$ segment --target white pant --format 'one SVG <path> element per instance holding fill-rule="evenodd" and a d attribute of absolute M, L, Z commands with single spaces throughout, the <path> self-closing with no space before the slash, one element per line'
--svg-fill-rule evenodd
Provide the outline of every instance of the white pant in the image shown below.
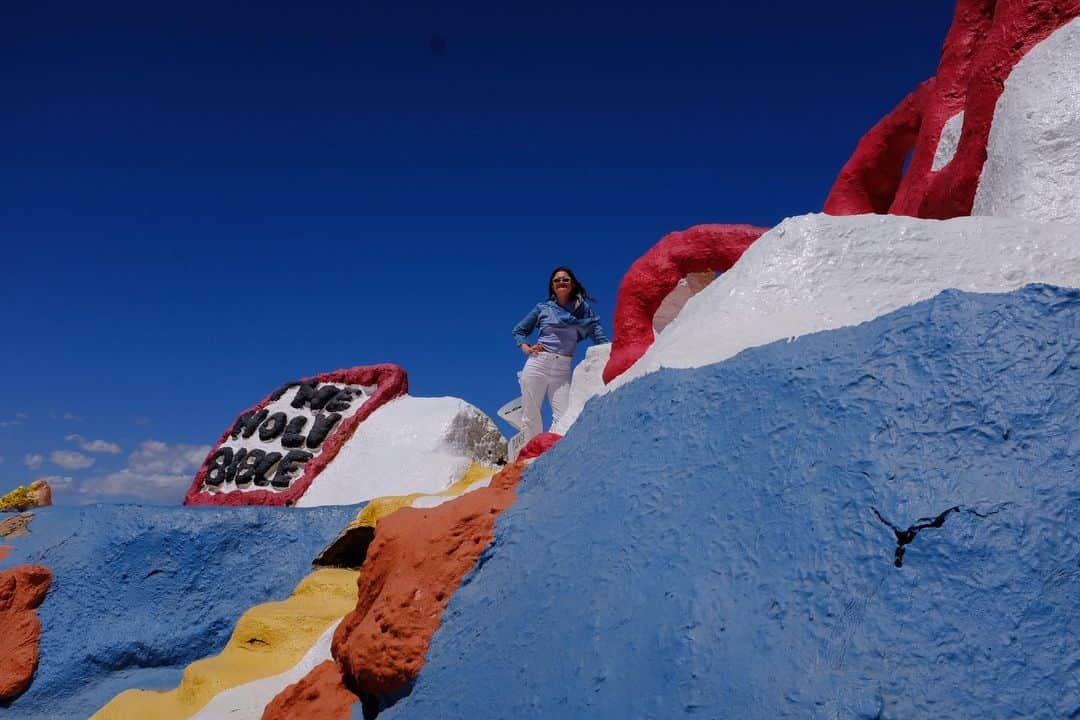
<path fill-rule="evenodd" d="M 568 406 L 572 358 L 548 352 L 542 352 L 529 357 L 522 371 L 518 374 L 522 397 L 522 432 L 526 441 L 542 432 L 541 406 L 546 393 L 552 409 L 552 423 L 556 423 Z"/>

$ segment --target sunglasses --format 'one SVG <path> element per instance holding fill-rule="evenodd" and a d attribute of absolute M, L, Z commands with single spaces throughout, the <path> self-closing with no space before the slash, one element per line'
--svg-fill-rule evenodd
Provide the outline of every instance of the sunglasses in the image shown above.
<path fill-rule="evenodd" d="M 552 280 L 553 284 L 571 284 L 572 280 L 569 278 L 555 278 Z"/>

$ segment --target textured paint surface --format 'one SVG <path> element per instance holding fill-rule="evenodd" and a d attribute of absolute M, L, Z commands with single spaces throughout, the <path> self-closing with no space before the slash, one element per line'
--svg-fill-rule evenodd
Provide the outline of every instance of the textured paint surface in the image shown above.
<path fill-rule="evenodd" d="M 221 651 L 241 614 L 255 604 L 286 597 L 310 570 L 311 557 L 358 512 L 356 507 L 330 507 L 306 510 L 259 507 L 242 508 L 103 506 L 55 507 L 36 510 L 31 533 L 14 540 L 15 549 L 4 564 L 44 563 L 54 572 L 54 586 L 38 611 L 42 622 L 41 661 L 31 688 L 0 715 L 22 718 L 87 718 L 119 693 L 130 688 L 163 689 L 176 686 L 186 665 Z"/>
<path fill-rule="evenodd" d="M 405 396 L 391 402 L 367 420 L 344 447 L 335 461 L 297 504 L 301 507 L 334 504 L 351 504 L 382 496 L 440 492 L 462 477 L 474 462 L 493 464 L 505 458 L 505 440 L 490 418 L 469 403 L 453 397 L 420 398 Z"/>
<path fill-rule="evenodd" d="M 41 625 L 36 610 L 44 599 L 52 582 L 52 575 L 48 568 L 40 565 L 24 565 L 0 572 L 0 702 L 11 701 L 23 693 L 30 684 L 38 663 Z"/>
<path fill-rule="evenodd" d="M 613 324 L 614 336 L 610 357 L 603 372 L 604 382 L 609 382 L 636 361 L 654 341 L 653 317 L 665 299 L 684 277 L 692 273 L 727 271 L 742 254 L 766 229 L 749 225 L 723 225 L 709 224 L 670 233 L 632 264 L 620 283 Z"/>
<path fill-rule="evenodd" d="M 956 152 L 963 126 L 964 112 L 960 111 L 950 118 L 942 128 L 938 146 L 934 155 L 931 169 L 936 172 L 951 162 Z"/>
<path fill-rule="evenodd" d="M 268 703 L 285 688 L 303 678 L 317 666 L 331 658 L 330 648 L 333 634 L 338 624 L 336 621 L 317 640 L 299 662 L 282 673 L 230 688 L 217 695 L 197 713 L 192 716 L 192 720 L 217 720 L 224 717 L 230 720 L 257 720 L 261 718 Z M 352 589 L 355 595 L 355 582 Z"/>
<path fill-rule="evenodd" d="M 307 379 L 323 383 L 339 383 L 364 386 L 376 386 L 375 390 L 352 416 L 341 422 L 325 440 L 320 454 L 304 465 L 302 474 L 294 480 L 288 488 L 282 491 L 258 490 L 247 492 L 209 492 L 204 485 L 210 460 L 217 448 L 228 441 L 234 425 L 230 424 L 211 450 L 205 462 L 196 475 L 184 501 L 185 505 L 291 505 L 304 495 L 317 477 L 327 468 L 364 420 L 391 399 L 407 393 L 408 385 L 406 372 L 396 365 L 385 364 L 350 368 L 323 374 Z M 272 394 L 245 412 L 261 410 L 273 401 Z M 352 504 L 347 501 L 336 504 Z"/>
<path fill-rule="evenodd" d="M 345 685 L 340 666 L 332 660 L 327 660 L 315 667 L 299 682 L 284 689 L 268 703 L 262 715 L 262 720 L 293 720 L 297 718 L 309 718 L 313 720 L 348 720 L 353 706 L 359 699 Z"/>
<path fill-rule="evenodd" d="M 452 599 L 412 693 L 379 717 L 389 719 L 507 717 L 666 718 L 676 716 L 767 718 L 1071 717 L 1080 709 L 1080 613 L 1075 612 L 1080 590 L 1080 488 L 1075 481 L 1080 449 L 1080 291 L 1035 286 L 1002 296 L 950 292 L 869 323 L 761 348 L 708 368 L 655 373 L 590 404 L 572 433 L 526 472 L 515 505 L 498 519 L 495 542 Z M 907 545 L 902 567 L 895 567 L 897 536 L 877 515 L 904 529 L 945 513 L 941 526 L 924 529 Z"/>
<path fill-rule="evenodd" d="M 431 636 L 439 624 L 447 601 L 491 541 L 496 517 L 515 500 L 514 490 L 528 461 L 516 461 L 491 478 L 491 485 L 427 510 L 404 508 L 381 520 L 359 578 L 356 608 L 338 625 L 331 651 L 340 671 L 329 670 L 325 664 L 276 696 L 265 717 L 315 717 L 327 702 L 337 708 L 335 698 L 342 698 L 346 681 L 371 709 L 388 706 L 402 693 L 406 692 L 422 667 Z"/>
<path fill-rule="evenodd" d="M 553 432 L 546 432 L 533 437 L 520 451 L 518 457 L 518 461 L 534 459 L 545 453 L 560 440 L 562 436 Z"/>
<path fill-rule="evenodd" d="M 861 141 L 839 175 L 826 202 L 824 211 L 833 214 L 885 213 L 928 218 L 951 218 L 970 214 L 987 153 L 987 143 L 997 101 L 1015 64 L 1050 34 L 1080 14 L 1080 0 L 959 0 L 935 77 L 924 83 Z M 947 121 L 963 110 L 965 121 L 952 161 L 937 171 L 933 166 Z M 907 150 L 912 156 L 901 180 L 896 183 Z M 896 186 L 891 202 L 886 188 Z M 1060 72 L 1067 75 L 1069 70 L 1063 65 Z M 882 148 L 888 146 L 887 160 Z"/>
<path fill-rule="evenodd" d="M 337 569 L 321 569 L 305 577 L 286 600 L 260 604 L 242 614 L 224 650 L 216 656 L 194 662 L 185 669 L 179 687 L 165 692 L 131 690 L 119 695 L 94 715 L 95 720 L 123 720 L 136 717 L 151 717 L 157 720 L 178 720 L 190 717 L 222 691 L 285 672 L 299 663 L 326 631 L 355 606 L 357 571 Z M 264 696 L 263 705 L 271 697 L 271 693 Z M 234 717 L 236 712 L 230 707 L 229 716 Z"/>
<path fill-rule="evenodd" d="M 904 306 L 931 297 L 948 288 L 985 292 L 1007 291 L 1035 281 L 1067 286 L 1080 284 L 1080 228 L 995 218 L 959 218 L 943 222 L 891 216 L 832 217 L 824 214 L 790 218 L 758 239 L 734 267 L 689 301 L 684 309 L 634 367 L 606 387 L 610 389 L 660 367 L 695 367 L 726 359 L 746 348 L 865 321 Z"/>
<path fill-rule="evenodd" d="M 328 565 L 340 567 L 359 567 L 364 557 L 356 557 L 357 549 L 365 542 L 369 542 L 378 521 L 404 507 L 416 507 L 420 508 L 435 507 L 465 493 L 488 485 L 495 469 L 473 463 L 462 478 L 438 494 L 415 494 L 374 498 L 364 506 L 363 510 L 349 524 L 315 559 L 316 565 Z M 346 565 L 342 563 L 346 559 L 350 562 Z M 368 538 L 364 542 L 357 538 Z M 354 536 L 358 531 L 363 534 Z"/>
<path fill-rule="evenodd" d="M 972 214 L 1017 217 L 1036 221 L 1080 223 L 1080 20 L 1074 20 L 1033 48 L 1014 68 L 998 101 L 990 133 L 986 161 L 976 195 Z"/>

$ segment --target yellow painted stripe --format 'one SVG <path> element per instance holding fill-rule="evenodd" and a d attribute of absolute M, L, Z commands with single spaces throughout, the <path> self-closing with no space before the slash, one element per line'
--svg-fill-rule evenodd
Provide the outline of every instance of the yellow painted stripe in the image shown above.
<path fill-rule="evenodd" d="M 410 506 L 415 500 L 426 495 L 419 492 L 407 495 L 378 497 L 370 501 L 350 524 L 347 529 L 359 527 L 374 527 L 378 521 L 401 508 Z M 477 463 L 473 463 L 462 478 L 438 493 L 431 494 L 431 496 L 455 497 L 464 493 L 470 485 L 494 475 L 497 470 Z"/>
<path fill-rule="evenodd" d="M 130 720 L 134 718 L 154 718 L 158 720 L 185 720 L 200 710 L 217 694 L 229 688 L 283 672 L 296 664 L 328 627 L 355 607 L 359 571 L 329 568 L 315 571 L 302 580 L 287 600 L 256 605 L 242 615 L 225 649 L 218 655 L 194 662 L 186 668 L 178 687 L 168 691 L 129 690 L 118 695 L 92 717 L 96 720 Z"/>

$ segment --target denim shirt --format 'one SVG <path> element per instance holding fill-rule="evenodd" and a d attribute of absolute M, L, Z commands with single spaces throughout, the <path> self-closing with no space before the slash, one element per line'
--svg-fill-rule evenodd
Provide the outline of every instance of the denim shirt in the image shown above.
<path fill-rule="evenodd" d="M 538 327 L 545 347 L 549 351 L 571 355 L 575 354 L 577 341 L 589 336 L 596 345 L 610 342 L 601 327 L 599 318 L 585 300 L 581 299 L 580 304 L 572 310 L 567 310 L 553 300 L 547 300 L 539 303 L 514 327 L 512 333 L 516 345 L 525 344 L 527 336 Z M 553 344 L 557 347 L 548 347 Z"/>

